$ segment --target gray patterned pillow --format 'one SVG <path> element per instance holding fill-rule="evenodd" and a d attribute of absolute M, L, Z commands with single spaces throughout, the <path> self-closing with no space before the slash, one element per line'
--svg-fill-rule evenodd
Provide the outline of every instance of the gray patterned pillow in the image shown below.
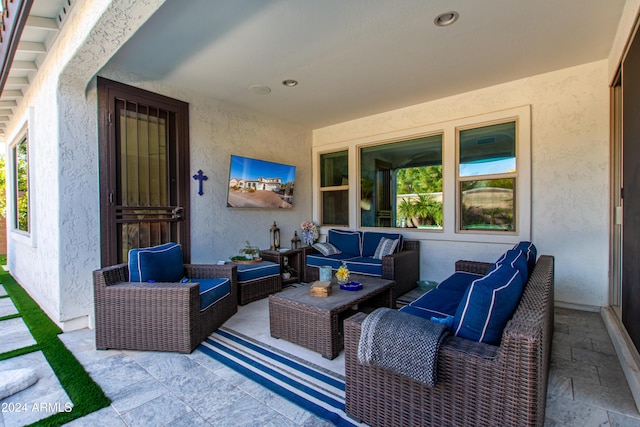
<path fill-rule="evenodd" d="M 399 239 L 391 239 L 384 237 L 382 237 L 379 243 L 373 256 L 374 259 L 382 259 L 382 257 L 389 255 L 395 252 L 395 250 L 399 242 Z"/>
<path fill-rule="evenodd" d="M 341 251 L 335 247 L 335 246 L 328 242 L 324 242 L 320 243 L 316 243 L 312 245 L 313 248 L 319 251 L 322 255 L 326 256 L 330 255 L 339 254 L 341 253 Z"/>

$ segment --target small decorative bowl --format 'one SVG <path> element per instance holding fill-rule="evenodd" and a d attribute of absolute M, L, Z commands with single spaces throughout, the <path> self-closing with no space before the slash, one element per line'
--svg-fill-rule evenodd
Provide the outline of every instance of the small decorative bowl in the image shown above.
<path fill-rule="evenodd" d="M 348 282 L 350 283 L 342 284 L 340 285 L 340 289 L 346 290 L 349 291 L 357 291 L 362 289 L 363 287 L 361 283 L 359 282 Z"/>

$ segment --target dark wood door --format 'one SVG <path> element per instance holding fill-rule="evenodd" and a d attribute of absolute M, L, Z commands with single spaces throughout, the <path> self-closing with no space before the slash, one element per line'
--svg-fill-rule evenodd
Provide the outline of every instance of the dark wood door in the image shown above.
<path fill-rule="evenodd" d="M 622 246 L 623 250 L 622 259 L 622 321 L 636 347 L 640 351 L 640 78 L 640 40 L 637 33 L 623 62 L 622 73 L 622 91 L 623 103 L 622 107 L 623 121 L 622 125 L 623 165 L 623 215 Z"/>
<path fill-rule="evenodd" d="M 126 261 L 129 249 L 153 246 L 172 241 L 182 244 L 186 262 L 190 260 L 189 221 L 189 182 L 188 105 L 183 102 L 108 80 L 98 78 L 100 145 L 100 177 L 102 265 L 107 266 Z"/>

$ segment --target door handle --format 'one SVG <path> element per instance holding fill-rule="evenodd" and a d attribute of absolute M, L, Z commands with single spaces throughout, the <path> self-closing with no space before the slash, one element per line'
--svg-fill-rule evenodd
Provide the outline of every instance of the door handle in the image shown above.
<path fill-rule="evenodd" d="M 177 207 L 173 208 L 172 213 L 172 219 L 174 220 L 178 220 L 182 218 L 182 213 L 183 215 L 184 208 L 179 206 L 180 207 Z"/>

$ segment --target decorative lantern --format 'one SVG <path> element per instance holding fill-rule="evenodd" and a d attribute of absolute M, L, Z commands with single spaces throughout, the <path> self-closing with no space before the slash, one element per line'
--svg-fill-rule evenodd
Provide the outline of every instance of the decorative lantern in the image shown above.
<path fill-rule="evenodd" d="M 298 235 L 297 236 L 297 231 L 294 231 L 294 235 L 291 241 L 291 248 L 294 249 L 299 249 L 301 245 L 301 241 Z"/>
<path fill-rule="evenodd" d="M 270 243 L 271 241 L 270 249 L 273 250 L 278 250 L 280 247 L 280 230 L 276 224 L 275 220 L 274 222 L 270 229 Z"/>

